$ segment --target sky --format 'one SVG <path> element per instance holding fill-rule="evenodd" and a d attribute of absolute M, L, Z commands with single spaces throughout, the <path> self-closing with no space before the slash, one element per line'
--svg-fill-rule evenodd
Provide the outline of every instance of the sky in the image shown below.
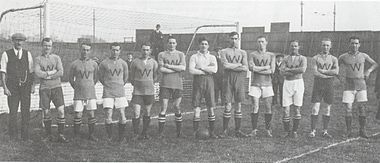
<path fill-rule="evenodd" d="M 91 7 L 98 7 L 110 9 L 126 10 L 133 11 L 174 15 L 201 18 L 217 19 L 233 23 L 238 21 L 241 27 L 252 27 L 265 26 L 268 33 L 270 29 L 270 23 L 275 22 L 290 22 L 290 31 L 301 31 L 301 1 L 289 0 L 268 1 L 248 0 L 243 1 L 239 0 L 174 0 L 81 0 L 48 0 L 54 2 Z M 329 31 L 333 30 L 333 14 L 334 2 L 336 6 L 336 31 L 361 30 L 369 30 L 380 31 L 380 12 L 377 11 L 380 9 L 380 1 L 307 1 L 303 1 L 303 31 Z M 15 8 L 32 6 L 41 3 L 43 0 L 0 0 L 0 11 L 2 12 L 10 8 Z"/>

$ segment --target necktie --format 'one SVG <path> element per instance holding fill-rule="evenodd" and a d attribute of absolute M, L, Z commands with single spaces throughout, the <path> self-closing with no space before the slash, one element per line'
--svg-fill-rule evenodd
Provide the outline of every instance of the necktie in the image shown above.
<path fill-rule="evenodd" d="M 20 59 L 20 51 L 21 50 L 17 51 L 17 58 Z"/>

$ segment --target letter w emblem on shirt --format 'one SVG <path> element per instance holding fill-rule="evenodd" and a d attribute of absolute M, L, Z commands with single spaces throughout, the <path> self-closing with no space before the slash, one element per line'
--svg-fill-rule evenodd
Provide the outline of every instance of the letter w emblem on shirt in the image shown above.
<path fill-rule="evenodd" d="M 116 73 L 116 76 L 120 76 L 120 74 L 122 70 L 120 69 L 112 69 L 114 70 L 110 70 L 111 76 L 115 76 Z"/>
<path fill-rule="evenodd" d="M 46 67 L 42 66 L 41 69 L 44 71 L 50 71 L 54 70 L 55 66 L 54 68 L 54 65 L 47 65 Z"/>
<path fill-rule="evenodd" d="M 83 78 L 88 79 L 91 73 L 91 71 L 79 71 L 79 73 L 82 79 L 85 79 Z"/>
<path fill-rule="evenodd" d="M 227 59 L 229 63 L 240 63 L 241 59 L 239 58 L 242 56 L 226 56 L 226 60 Z"/>
<path fill-rule="evenodd" d="M 150 74 L 151 72 L 151 69 L 147 70 L 148 69 L 144 69 L 142 72 L 140 69 L 140 74 L 143 78 L 144 74 L 145 74 L 147 78 Z"/>
<path fill-rule="evenodd" d="M 361 64 L 359 63 L 353 63 L 355 64 L 350 64 L 350 66 L 353 72 L 354 70 L 355 72 L 355 68 L 358 72 L 361 68 Z"/>
<path fill-rule="evenodd" d="M 318 68 L 320 69 L 329 70 L 331 66 L 331 64 L 325 64 L 327 63 L 322 64 L 318 62 L 316 63 Z"/>
<path fill-rule="evenodd" d="M 164 60 L 165 65 L 166 64 L 175 65 L 179 65 L 180 63 L 180 61 L 178 60 Z"/>
<path fill-rule="evenodd" d="M 268 62 L 268 59 L 264 60 L 265 59 L 262 60 L 256 59 L 256 64 L 259 66 L 266 66 Z"/>

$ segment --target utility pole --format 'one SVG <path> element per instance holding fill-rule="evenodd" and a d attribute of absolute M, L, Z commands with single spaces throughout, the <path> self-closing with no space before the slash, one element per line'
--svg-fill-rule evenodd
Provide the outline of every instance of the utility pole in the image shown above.
<path fill-rule="evenodd" d="M 334 1 L 334 5 L 333 18 L 333 31 L 336 31 L 336 4 Z"/>
<path fill-rule="evenodd" d="M 40 27 L 40 32 L 39 37 L 39 41 L 41 41 L 43 37 L 43 27 L 42 23 L 43 19 L 43 17 L 42 13 L 43 15 L 42 8 L 40 8 L 40 25 L 39 23 Z"/>
<path fill-rule="evenodd" d="M 304 4 L 302 0 L 300 4 L 301 6 L 301 33 L 303 30 L 303 6 Z"/>
<path fill-rule="evenodd" d="M 95 9 L 93 9 L 93 43 L 95 43 L 95 37 L 96 39 L 95 30 Z"/>

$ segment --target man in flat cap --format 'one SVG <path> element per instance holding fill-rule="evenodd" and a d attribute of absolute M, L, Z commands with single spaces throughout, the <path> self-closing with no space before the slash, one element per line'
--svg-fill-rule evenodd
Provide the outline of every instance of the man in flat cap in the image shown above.
<path fill-rule="evenodd" d="M 3 85 L 4 93 L 7 97 L 9 112 L 8 132 L 10 136 L 10 138 L 14 140 L 18 139 L 17 120 L 17 113 L 20 104 L 21 106 L 21 136 L 22 140 L 28 140 L 29 136 L 28 132 L 29 126 L 30 113 L 31 93 L 34 93 L 33 76 L 33 60 L 32 56 L 30 52 L 22 48 L 23 43 L 26 39 L 25 35 L 20 33 L 14 33 L 12 37 L 13 48 L 5 51 L 2 55 L 0 65 L 0 72 Z"/>

